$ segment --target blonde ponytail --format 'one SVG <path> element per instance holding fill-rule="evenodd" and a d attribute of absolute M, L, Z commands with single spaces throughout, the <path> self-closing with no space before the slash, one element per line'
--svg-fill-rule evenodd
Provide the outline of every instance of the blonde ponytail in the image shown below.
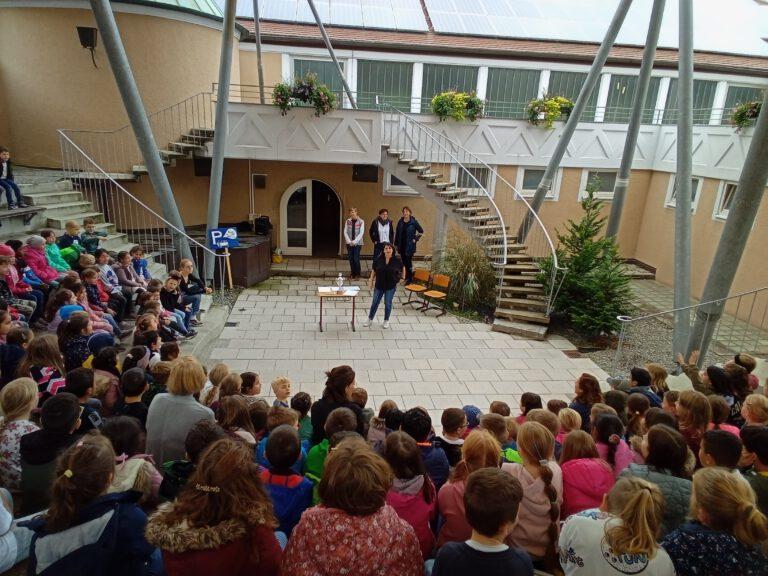
<path fill-rule="evenodd" d="M 637 477 L 620 478 L 608 495 L 608 508 L 610 513 L 620 518 L 621 523 L 606 528 L 606 540 L 615 554 L 645 554 L 650 558 L 654 557 L 657 551 L 657 538 L 662 520 L 664 508 L 664 498 L 658 486 Z"/>
<path fill-rule="evenodd" d="M 699 509 L 705 511 L 708 517 L 708 528 L 729 533 L 742 543 L 749 545 L 761 544 L 764 549 L 768 549 L 768 519 L 757 507 L 755 494 L 750 485 L 725 468 L 710 467 L 698 470 L 694 475 L 693 482 L 692 513 L 694 517 Z"/>

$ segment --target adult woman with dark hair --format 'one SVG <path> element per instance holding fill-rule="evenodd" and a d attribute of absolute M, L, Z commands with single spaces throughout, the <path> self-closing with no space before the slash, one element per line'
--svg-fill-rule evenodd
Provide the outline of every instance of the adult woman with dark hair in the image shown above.
<path fill-rule="evenodd" d="M 577 411 L 582 418 L 582 430 L 590 433 L 590 412 L 593 405 L 602 402 L 602 395 L 599 383 L 596 377 L 588 373 L 584 373 L 576 380 L 574 389 L 575 397 L 569 407 Z"/>
<path fill-rule="evenodd" d="M 214 574 L 225 574 L 229 576 L 244 576 L 253 574 L 276 576 L 280 574 L 280 547 L 274 533 L 277 524 L 270 499 L 260 480 L 259 467 L 253 460 L 252 450 L 242 443 L 223 438 L 209 446 L 202 454 L 192 475 L 173 503 L 160 508 L 147 525 L 146 534 L 148 540 L 162 550 L 166 575 L 171 576 L 206 576 Z"/>
<path fill-rule="evenodd" d="M 416 250 L 416 246 L 419 239 L 424 232 L 423 228 L 412 214 L 411 209 L 407 206 L 402 207 L 402 216 L 399 220 L 396 227 L 394 243 L 401 258 L 405 269 L 405 279 L 406 283 L 411 282 L 413 275 L 413 269 L 412 260 Z"/>
<path fill-rule="evenodd" d="M 691 482 L 685 468 L 688 452 L 688 447 L 684 437 L 677 431 L 667 426 L 659 424 L 651 427 L 644 438 L 641 447 L 645 464 L 632 463 L 621 473 L 619 477 L 639 477 L 658 485 L 663 495 L 666 504 L 661 529 L 662 536 L 684 523 L 688 511 L 691 493 Z"/>
<path fill-rule="evenodd" d="M 293 531 L 283 558 L 283 573 L 293 576 L 329 576 L 343 573 L 359 575 L 388 574 L 403 576 L 422 576 L 423 562 L 418 540 L 411 526 L 386 504 L 386 496 L 392 484 L 392 474 L 386 462 L 362 439 L 349 438 L 344 440 L 328 455 L 319 487 L 319 494 L 323 504 L 306 510 Z"/>
<path fill-rule="evenodd" d="M 394 246 L 388 242 L 383 242 L 383 253 L 373 261 L 371 274 L 368 282 L 369 288 L 373 289 L 373 299 L 368 316 L 362 326 L 368 327 L 372 323 L 379 305 L 383 297 L 385 302 L 385 315 L 382 327 L 385 329 L 389 328 L 389 320 L 391 313 L 393 300 L 397 285 L 405 271 L 401 259 L 394 255 Z"/>
<path fill-rule="evenodd" d="M 327 378 L 322 397 L 311 406 L 311 419 L 313 430 L 312 445 L 318 444 L 326 438 L 325 429 L 325 423 L 330 413 L 337 408 L 342 407 L 348 408 L 353 411 L 357 419 L 357 432 L 363 436 L 364 430 L 364 421 L 361 408 L 350 399 L 356 384 L 354 371 L 350 366 L 342 365 L 334 368 L 326 373 Z"/>

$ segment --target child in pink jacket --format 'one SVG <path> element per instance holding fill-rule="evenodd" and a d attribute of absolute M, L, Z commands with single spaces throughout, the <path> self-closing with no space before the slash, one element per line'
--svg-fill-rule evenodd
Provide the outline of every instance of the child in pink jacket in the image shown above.
<path fill-rule="evenodd" d="M 49 264 L 45 250 L 45 240 L 42 236 L 34 235 L 27 238 L 27 245 L 23 250 L 24 260 L 33 273 L 43 282 L 47 284 L 56 284 L 63 275 L 55 269 Z"/>
<path fill-rule="evenodd" d="M 411 436 L 403 432 L 397 431 L 389 434 L 385 442 L 383 456 L 390 466 L 395 477 L 393 484 L 386 497 L 386 503 L 393 507 L 399 516 L 413 527 L 419 542 L 423 558 L 430 559 L 435 543 L 435 537 L 430 526 L 437 514 L 437 494 L 434 486 L 426 472 L 419 447 Z"/>
<path fill-rule="evenodd" d="M 593 438 L 587 433 L 581 430 L 573 430 L 566 436 L 560 461 L 563 478 L 563 503 L 561 511 L 561 520 L 581 511 L 599 507 L 603 501 L 603 496 L 609 492 L 615 483 L 613 471 L 607 463 L 600 458 Z"/>

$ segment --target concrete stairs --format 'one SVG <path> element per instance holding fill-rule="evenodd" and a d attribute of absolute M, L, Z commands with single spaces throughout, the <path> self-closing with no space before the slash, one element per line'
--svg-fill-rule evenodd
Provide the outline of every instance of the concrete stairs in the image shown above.
<path fill-rule="evenodd" d="M 549 318 L 546 312 L 547 306 L 544 288 L 536 278 L 539 268 L 525 245 L 517 242 L 517 238 L 502 226 L 499 218 L 487 203 L 481 202 L 484 198 L 457 187 L 429 164 L 415 160 L 413 152 L 403 152 L 384 145 L 380 162 L 383 167 L 434 203 L 441 212 L 448 215 L 481 246 L 488 257 L 494 263 L 499 275 L 499 285 L 493 330 L 543 341 L 546 335 Z M 505 238 L 507 242 L 507 254 L 506 263 L 499 265 L 499 257 Z"/>
<path fill-rule="evenodd" d="M 176 159 L 183 158 L 192 159 L 196 153 L 207 153 L 208 150 L 207 145 L 213 141 L 214 135 L 214 130 L 210 129 L 193 128 L 186 134 L 181 135 L 178 141 L 168 143 L 167 148 L 158 151 L 164 165 L 168 166 L 173 164 Z M 148 173 L 145 165 L 136 165 L 131 168 L 134 178 Z"/>
<path fill-rule="evenodd" d="M 100 241 L 100 246 L 112 253 L 130 249 L 134 244 L 125 233 L 118 231 L 113 223 L 106 222 L 104 214 L 96 210 L 91 202 L 84 198 L 83 193 L 76 189 L 72 181 L 61 177 L 60 172 L 36 169 L 26 169 L 25 173 L 31 172 L 30 176 L 18 181 L 25 201 L 29 206 L 45 209 L 40 212 L 26 225 L 4 225 L 0 230 L 0 241 L 14 238 L 24 241 L 31 235 L 39 233 L 41 229 L 48 228 L 53 229 L 58 237 L 64 233 L 65 221 L 72 220 L 82 223 L 84 218 L 91 217 L 97 221 L 96 229 L 106 231 L 108 236 Z M 150 273 L 155 277 L 164 278 L 167 274 L 167 266 L 155 260 L 160 254 L 149 252 L 148 256 Z M 49 179 L 45 180 L 46 172 Z"/>

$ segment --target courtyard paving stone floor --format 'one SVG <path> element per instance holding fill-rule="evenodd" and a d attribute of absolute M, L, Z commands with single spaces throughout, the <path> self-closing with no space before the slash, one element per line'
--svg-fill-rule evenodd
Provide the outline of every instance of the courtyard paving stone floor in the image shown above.
<path fill-rule="evenodd" d="M 590 359 L 569 357 L 563 352 L 576 348 L 563 337 L 551 337 L 542 343 L 491 331 L 490 325 L 450 315 L 436 318 L 434 310 L 424 313 L 402 303 L 408 298 L 400 287 L 395 297 L 390 330 L 382 329 L 383 301 L 373 325 L 367 329 L 362 326 L 370 306 L 371 294 L 364 282 L 356 282 L 361 288 L 357 301 L 356 332 L 350 330 L 351 301 L 329 301 L 324 304 L 324 332 L 318 331 L 319 307 L 317 288 L 330 282 L 328 278 L 272 277 L 268 281 L 242 292 L 229 315 L 227 322 L 208 354 L 208 366 L 217 361 L 225 362 L 232 370 L 258 372 L 262 382 L 262 395 L 271 402 L 274 397 L 268 384 L 277 376 L 284 375 L 292 380 L 292 394 L 306 390 L 315 400 L 321 395 L 325 379 L 324 371 L 341 364 L 351 365 L 357 373 L 357 384 L 368 391 L 370 407 L 376 411 L 383 400 L 391 398 L 402 408 L 421 406 L 429 411 L 437 428 L 443 408 L 474 404 L 486 413 L 492 400 L 506 401 L 517 415 L 521 393 L 528 391 L 539 393 L 545 402 L 551 398 L 571 399 L 574 380 L 583 372 L 593 373 L 605 384 L 606 374 Z"/>

